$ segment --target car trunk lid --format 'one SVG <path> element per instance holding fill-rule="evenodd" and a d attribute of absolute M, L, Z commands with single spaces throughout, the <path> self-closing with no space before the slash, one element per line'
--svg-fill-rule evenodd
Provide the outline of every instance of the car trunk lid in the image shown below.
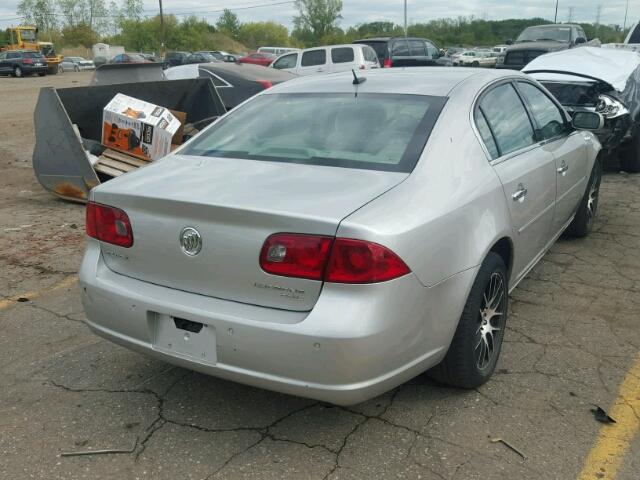
<path fill-rule="evenodd" d="M 259 264 L 260 250 L 267 237 L 274 233 L 287 232 L 334 236 L 340 221 L 363 205 L 400 183 L 409 174 L 345 168 L 226 158 L 210 158 L 174 155 L 94 189 L 94 201 L 124 209 L 128 215 L 132 226 L 134 241 L 132 248 L 124 248 L 102 242 L 101 248 L 106 265 L 117 273 L 160 285 L 204 295 L 246 303 L 298 311 L 310 310 L 318 298 L 322 285 L 320 281 L 271 275 L 263 271 Z M 184 253 L 180 240 L 181 233 L 187 226 L 198 230 L 202 241 L 201 251 L 193 257 Z"/>

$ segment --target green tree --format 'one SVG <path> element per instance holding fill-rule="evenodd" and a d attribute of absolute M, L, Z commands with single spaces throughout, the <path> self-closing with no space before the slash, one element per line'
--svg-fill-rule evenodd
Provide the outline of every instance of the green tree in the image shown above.
<path fill-rule="evenodd" d="M 224 9 L 223 13 L 220 17 L 216 23 L 218 30 L 235 39 L 239 39 L 241 25 L 237 15 L 228 9 Z"/>
<path fill-rule="evenodd" d="M 47 32 L 57 29 L 56 12 L 56 7 L 52 0 L 21 0 L 17 6 L 17 14 L 24 17 L 24 24 L 33 25 L 37 26 L 40 31 Z"/>
<path fill-rule="evenodd" d="M 61 32 L 63 39 L 64 45 L 81 45 L 87 48 L 91 48 L 92 45 L 98 42 L 99 38 L 98 34 L 86 23 L 80 23 L 76 25 L 69 25 L 62 28 Z"/>
<path fill-rule="evenodd" d="M 285 46 L 289 45 L 289 35 L 286 27 L 275 22 L 269 21 L 265 22 L 251 22 L 242 24 L 239 37 L 240 41 L 245 45 L 251 48 L 256 48 L 262 46 Z"/>
<path fill-rule="evenodd" d="M 338 27 L 338 22 L 341 18 L 342 4 L 342 0 L 296 0 L 295 5 L 299 14 L 293 18 L 295 30 L 300 33 L 300 38 L 309 37 L 309 32 L 316 41 L 336 31 Z"/>

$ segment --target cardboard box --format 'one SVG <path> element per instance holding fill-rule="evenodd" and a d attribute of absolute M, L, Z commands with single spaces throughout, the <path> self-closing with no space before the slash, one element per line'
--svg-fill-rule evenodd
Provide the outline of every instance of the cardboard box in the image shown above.
<path fill-rule="evenodd" d="M 118 93 L 103 110 L 102 144 L 109 148 L 115 149 L 146 160 L 156 160 L 170 153 L 173 136 L 182 129 L 182 123 L 169 109 Z"/>

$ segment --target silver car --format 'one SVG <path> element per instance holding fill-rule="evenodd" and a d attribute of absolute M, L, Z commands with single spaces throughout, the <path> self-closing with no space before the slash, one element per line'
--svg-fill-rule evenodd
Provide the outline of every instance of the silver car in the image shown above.
<path fill-rule="evenodd" d="M 82 57 L 64 57 L 64 58 L 58 67 L 58 71 L 62 73 L 70 71 L 74 71 L 77 72 L 87 70 L 95 70 L 95 63 L 91 60 L 87 60 Z"/>
<path fill-rule="evenodd" d="M 93 188 L 87 210 L 88 241 L 80 275 L 83 302 L 90 327 L 101 336 L 132 349 L 193 370 L 260 387 L 339 404 L 354 404 L 382 393 L 429 369 L 434 377 L 455 386 L 473 388 L 488 380 L 495 368 L 504 334 L 508 295 L 564 231 L 577 236 L 587 235 L 596 212 L 600 174 L 598 139 L 582 128 L 598 129 L 603 117 L 591 111 L 574 116 L 573 125 L 563 109 L 536 80 L 518 72 L 433 67 L 391 70 L 339 74 L 298 78 L 263 91 L 227 114 L 167 158 Z"/>

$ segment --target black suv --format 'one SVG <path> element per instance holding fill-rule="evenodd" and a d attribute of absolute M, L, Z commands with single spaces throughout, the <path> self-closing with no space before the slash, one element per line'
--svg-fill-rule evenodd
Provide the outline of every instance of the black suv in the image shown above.
<path fill-rule="evenodd" d="M 167 52 L 163 63 L 163 67 L 165 68 L 182 65 L 188 63 L 187 60 L 190 54 L 189 52 L 173 51 L 175 52 Z"/>
<path fill-rule="evenodd" d="M 0 74 L 9 74 L 16 77 L 22 77 L 26 75 L 30 75 L 36 73 L 40 76 L 45 76 L 47 72 L 47 65 L 45 57 L 40 53 L 36 51 L 6 51 L 0 53 Z"/>
<path fill-rule="evenodd" d="M 432 41 L 423 38 L 387 37 L 378 37 L 358 40 L 352 42 L 358 44 L 365 44 L 371 46 L 375 51 L 382 67 L 401 67 L 424 66 L 451 66 L 452 62 L 449 58 L 441 54 L 439 50 Z"/>
<path fill-rule="evenodd" d="M 514 43 L 508 47 L 505 53 L 500 55 L 497 60 L 496 68 L 503 69 L 521 70 L 530 62 L 539 56 L 551 52 L 578 47 L 587 43 L 586 35 L 581 25 L 567 24 L 548 24 L 528 27 L 522 31 Z"/>

